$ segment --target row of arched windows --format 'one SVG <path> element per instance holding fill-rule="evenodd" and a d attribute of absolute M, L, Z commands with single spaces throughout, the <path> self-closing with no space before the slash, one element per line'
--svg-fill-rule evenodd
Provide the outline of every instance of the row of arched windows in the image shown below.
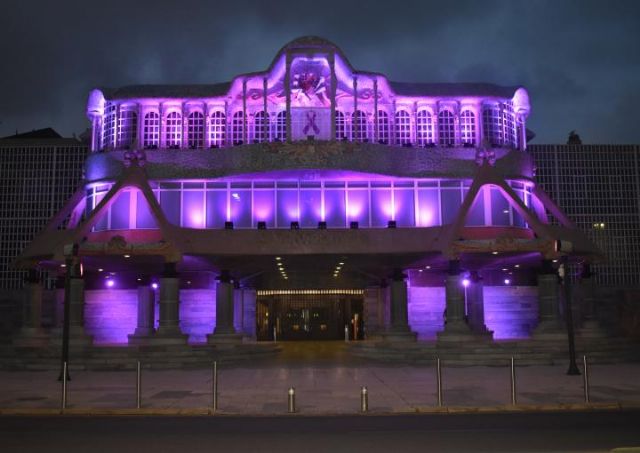
<path fill-rule="evenodd" d="M 216 110 L 210 114 L 208 128 L 204 113 L 197 111 L 189 113 L 185 122 L 180 112 L 172 111 L 166 115 L 162 131 L 159 112 L 151 111 L 144 114 L 139 144 L 148 149 L 161 147 L 161 135 L 164 131 L 164 148 L 181 148 L 185 145 L 193 149 L 243 144 L 246 137 L 253 143 L 272 141 L 285 141 L 287 129 L 286 111 L 270 114 L 264 111 L 255 112 L 246 135 L 244 114 L 242 110 L 234 112 L 229 123 L 224 112 Z M 473 146 L 479 143 L 478 119 L 472 110 L 463 110 L 457 119 L 451 110 L 443 109 L 435 116 L 428 110 L 418 110 L 413 121 L 410 111 L 400 109 L 392 117 L 384 110 L 379 110 L 377 117 L 377 142 L 383 144 L 427 146 Z M 491 145 L 518 147 L 519 131 L 521 124 L 516 121 L 511 106 L 506 104 L 501 106 L 485 106 L 482 110 L 482 122 L 484 137 Z M 114 104 L 108 104 L 105 110 L 101 148 L 130 148 L 136 139 L 138 127 L 137 113 L 133 110 L 123 110 L 118 113 Z M 362 142 L 374 141 L 376 134 L 373 118 L 362 110 L 357 110 L 350 114 L 335 110 L 335 139 Z"/>

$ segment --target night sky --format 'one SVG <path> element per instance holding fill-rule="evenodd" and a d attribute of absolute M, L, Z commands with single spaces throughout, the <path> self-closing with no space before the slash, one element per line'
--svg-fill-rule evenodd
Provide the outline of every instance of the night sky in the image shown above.
<path fill-rule="evenodd" d="M 193 1 L 52 1 L 4 0 L 0 12 L 0 50 L 3 64 L 0 73 L 0 136 L 51 126 L 64 135 L 82 132 L 89 124 L 84 114 L 87 95 L 92 87 L 163 83 L 215 83 L 229 80 L 236 74 L 266 69 L 283 44 L 301 35 L 321 35 L 338 45 L 357 69 L 381 72 L 396 82 L 489 82 L 505 85 L 524 85 L 531 94 L 532 110 L 527 126 L 538 135 L 532 143 L 565 143 L 569 131 L 575 129 L 586 143 L 640 143 L 640 1 L 559 1 L 514 0 L 502 1 L 389 1 L 365 0 L 353 1 Z"/>

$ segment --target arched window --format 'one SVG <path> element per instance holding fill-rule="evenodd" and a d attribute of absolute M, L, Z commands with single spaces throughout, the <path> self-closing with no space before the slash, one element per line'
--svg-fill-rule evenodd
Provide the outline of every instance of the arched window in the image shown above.
<path fill-rule="evenodd" d="M 147 149 L 158 148 L 159 144 L 159 131 L 160 127 L 159 114 L 156 112 L 149 112 L 144 116 L 143 127 L 143 147 Z"/>
<path fill-rule="evenodd" d="M 116 115 L 117 106 L 112 102 L 107 102 L 105 108 L 102 139 L 102 148 L 105 149 L 113 148 L 115 144 Z"/>
<path fill-rule="evenodd" d="M 476 145 L 476 132 L 475 117 L 474 113 L 470 110 L 466 110 L 461 113 L 460 118 L 460 131 L 461 141 L 463 145 Z"/>
<path fill-rule="evenodd" d="M 212 147 L 220 147 L 224 146 L 226 138 L 226 118 L 224 112 L 220 111 L 215 111 L 211 114 L 210 123 L 210 143 Z"/>
<path fill-rule="evenodd" d="M 396 144 L 400 145 L 411 144 L 410 123 L 410 116 L 408 112 L 404 110 L 398 110 L 395 115 L 395 140 Z"/>
<path fill-rule="evenodd" d="M 378 110 L 378 142 L 382 144 L 389 144 L 390 133 L 389 126 L 389 118 L 387 114 L 384 110 Z"/>
<path fill-rule="evenodd" d="M 447 110 L 442 110 L 438 115 L 438 124 L 439 144 L 442 146 L 453 146 L 455 143 L 455 134 L 454 117 L 451 111 Z"/>
<path fill-rule="evenodd" d="M 503 122 L 500 108 L 496 105 L 492 106 L 485 106 L 483 109 L 483 126 L 485 139 L 489 142 L 490 145 L 499 146 L 504 145 Z"/>
<path fill-rule="evenodd" d="M 166 144 L 167 148 L 177 149 L 181 147 L 182 137 L 182 115 L 178 112 L 172 112 L 167 115 L 166 122 Z"/>
<path fill-rule="evenodd" d="M 137 128 L 137 112 L 130 110 L 121 110 L 118 120 L 118 147 L 121 149 L 129 149 L 135 140 Z"/>
<path fill-rule="evenodd" d="M 189 114 L 187 127 L 188 133 L 188 147 L 192 149 L 199 149 L 204 147 L 204 116 L 200 111 L 195 111 Z"/>
<path fill-rule="evenodd" d="M 345 118 L 344 114 L 340 111 L 336 110 L 335 115 L 335 120 L 336 140 L 343 140 L 347 138 L 346 133 L 346 127 Z"/>
<path fill-rule="evenodd" d="M 232 142 L 234 146 L 242 145 L 244 141 L 244 116 L 243 111 L 238 111 L 234 113 L 232 121 Z"/>
<path fill-rule="evenodd" d="M 269 116 L 267 112 L 263 111 L 259 111 L 255 113 L 254 122 L 254 142 L 260 143 L 262 142 L 269 141 Z M 265 130 L 265 123 L 267 128 L 265 132 Z"/>
<path fill-rule="evenodd" d="M 275 131 L 275 140 L 282 142 L 286 141 L 286 109 L 278 113 L 276 118 Z"/>
<path fill-rule="evenodd" d="M 430 112 L 424 109 L 417 112 L 416 120 L 416 124 L 417 132 L 416 130 L 417 142 L 418 146 L 424 147 L 430 144 L 434 143 L 433 132 L 433 125 L 432 116 Z"/>
<path fill-rule="evenodd" d="M 360 110 L 356 110 L 352 115 L 351 135 L 353 140 L 357 142 L 363 142 L 367 140 L 367 123 L 366 114 Z"/>

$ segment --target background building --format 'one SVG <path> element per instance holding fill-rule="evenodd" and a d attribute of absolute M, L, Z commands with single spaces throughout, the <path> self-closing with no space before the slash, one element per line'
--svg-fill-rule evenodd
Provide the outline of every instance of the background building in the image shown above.
<path fill-rule="evenodd" d="M 36 234 L 40 232 L 51 218 L 64 204 L 73 193 L 83 178 L 83 167 L 88 151 L 88 146 L 75 138 L 64 138 L 52 129 L 44 129 L 0 138 L 0 329 L 7 329 L 19 313 L 19 305 L 26 272 L 14 267 L 12 263 Z"/>
<path fill-rule="evenodd" d="M 529 145 L 528 152 L 533 156 L 536 167 L 535 179 L 586 235 L 597 244 L 606 256 L 607 262 L 592 265 L 594 277 L 600 286 L 624 288 L 640 288 L 640 145 Z"/>

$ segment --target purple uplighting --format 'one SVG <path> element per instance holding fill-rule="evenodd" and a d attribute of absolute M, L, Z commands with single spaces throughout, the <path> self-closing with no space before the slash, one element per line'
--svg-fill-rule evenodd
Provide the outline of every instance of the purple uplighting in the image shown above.
<path fill-rule="evenodd" d="M 107 279 L 106 282 L 106 286 L 109 288 L 113 288 L 115 284 L 115 281 L 112 279 Z"/>

